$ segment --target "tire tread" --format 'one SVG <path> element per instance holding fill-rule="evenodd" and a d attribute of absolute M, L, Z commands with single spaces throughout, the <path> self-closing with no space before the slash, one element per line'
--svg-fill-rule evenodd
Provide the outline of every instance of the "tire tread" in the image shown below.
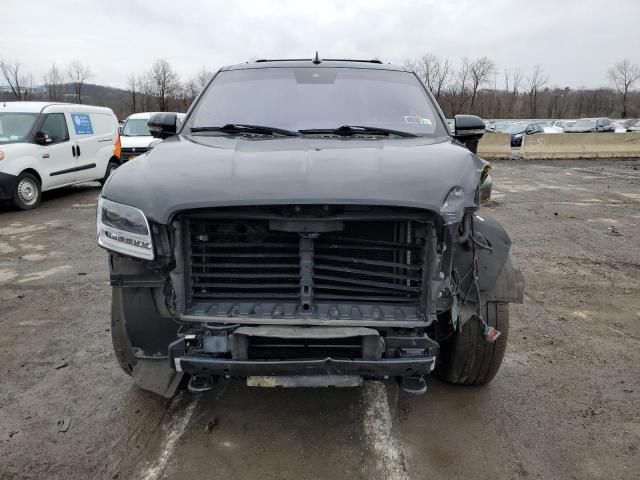
<path fill-rule="evenodd" d="M 437 372 L 440 378 L 449 383 L 465 385 L 482 385 L 490 382 L 498 372 L 504 356 L 508 337 L 509 321 L 508 304 L 503 302 L 486 302 L 484 311 L 485 321 L 502 333 L 495 343 L 486 343 L 482 335 L 480 321 L 470 320 L 462 327 L 462 331 L 456 331 L 447 344 L 443 345 L 444 360 L 438 367 Z"/>

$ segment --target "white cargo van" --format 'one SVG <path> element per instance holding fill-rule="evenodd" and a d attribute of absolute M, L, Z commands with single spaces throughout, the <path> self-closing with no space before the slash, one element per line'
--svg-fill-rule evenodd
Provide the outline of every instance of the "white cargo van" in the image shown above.
<path fill-rule="evenodd" d="M 32 209 L 40 203 L 42 192 L 76 183 L 96 180 L 104 182 L 120 164 L 120 144 L 117 118 L 109 108 L 59 103 L 33 102 L 0 102 L 0 200 L 11 200 L 20 209 Z"/>
<path fill-rule="evenodd" d="M 142 112 L 130 115 L 126 120 L 121 130 L 122 160 L 124 162 L 142 154 L 150 149 L 152 143 L 157 143 L 158 139 L 154 138 L 149 130 L 147 123 L 151 116 L 159 112 Z M 186 115 L 182 113 L 177 113 L 178 120 L 182 121 Z"/>

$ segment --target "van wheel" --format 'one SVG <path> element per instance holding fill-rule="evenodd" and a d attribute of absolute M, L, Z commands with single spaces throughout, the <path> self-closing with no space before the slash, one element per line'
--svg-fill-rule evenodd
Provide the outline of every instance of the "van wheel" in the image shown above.
<path fill-rule="evenodd" d="M 456 331 L 452 337 L 441 344 L 441 357 L 436 372 L 441 379 L 449 383 L 464 385 L 482 385 L 490 382 L 498 371 L 502 362 L 506 348 L 509 326 L 509 318 L 508 303 L 500 302 L 487 302 L 484 307 L 483 315 L 487 324 L 497 329 L 501 334 L 494 343 L 487 343 L 482 334 L 482 327 L 480 322 L 473 318 L 466 322 L 460 331 Z"/>
<path fill-rule="evenodd" d="M 99 182 L 103 185 L 104 185 L 108 179 L 115 171 L 120 165 L 117 161 L 113 160 L 110 160 L 107 166 L 106 171 L 104 178 Z"/>
<path fill-rule="evenodd" d="M 23 210 L 33 209 L 39 205 L 41 201 L 41 188 L 40 183 L 36 177 L 29 173 L 23 172 L 18 176 L 13 196 L 13 202 L 16 207 Z"/>

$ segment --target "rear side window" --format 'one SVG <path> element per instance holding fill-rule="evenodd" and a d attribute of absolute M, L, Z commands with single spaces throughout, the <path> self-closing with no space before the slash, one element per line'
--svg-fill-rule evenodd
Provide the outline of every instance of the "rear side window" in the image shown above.
<path fill-rule="evenodd" d="M 95 135 L 112 135 L 116 132 L 117 128 L 117 122 L 114 116 L 100 113 L 91 114 L 91 116 Z"/>
<path fill-rule="evenodd" d="M 69 140 L 69 136 L 66 119 L 63 113 L 54 113 L 52 114 L 48 114 L 42 126 L 41 130 L 47 133 L 51 139 L 51 143 L 57 143 L 64 142 Z"/>

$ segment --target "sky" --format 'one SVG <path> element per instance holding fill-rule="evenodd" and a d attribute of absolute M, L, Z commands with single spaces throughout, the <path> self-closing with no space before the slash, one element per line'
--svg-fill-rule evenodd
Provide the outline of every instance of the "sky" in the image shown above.
<path fill-rule="evenodd" d="M 126 88 L 127 75 L 145 72 L 157 58 L 166 58 L 184 80 L 203 67 L 210 70 L 259 58 L 311 58 L 318 49 L 321 58 L 377 58 L 395 65 L 428 52 L 458 63 L 461 58 L 488 56 L 496 63 L 499 72 L 494 79 L 500 89 L 504 69 L 521 69 L 526 76 L 538 64 L 543 68 L 551 87 L 595 87 L 608 85 L 606 73 L 616 60 L 627 58 L 640 65 L 640 0 L 536 0 L 531 2 L 500 0 L 349 0 L 333 1 L 281 0 L 277 1 L 209 0 L 1 0 L 0 58 L 20 61 L 24 70 L 32 72 L 37 85 L 52 62 L 64 66 L 75 59 L 89 64 L 94 75 L 89 82 Z"/>

